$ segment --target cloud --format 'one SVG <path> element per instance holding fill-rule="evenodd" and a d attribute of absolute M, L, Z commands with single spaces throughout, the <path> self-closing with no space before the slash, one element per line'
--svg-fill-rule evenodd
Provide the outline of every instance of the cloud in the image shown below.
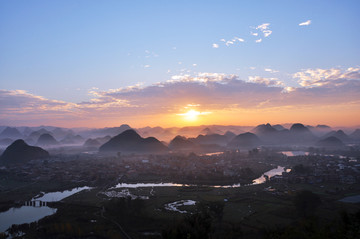
<path fill-rule="evenodd" d="M 311 20 L 307 20 L 307 21 L 299 23 L 298 25 L 301 26 L 307 26 L 311 24 Z"/>
<path fill-rule="evenodd" d="M 203 72 L 194 74 L 174 75 L 169 80 L 151 85 L 138 84 L 131 86 L 103 91 L 94 88 L 90 90 L 91 100 L 75 103 L 47 99 L 21 90 L 0 90 L 0 98 L 1 106 L 0 117 L 3 122 L 37 122 L 41 124 L 52 122 L 67 122 L 71 124 L 77 122 L 81 125 L 97 122 L 131 122 L 151 116 L 155 117 L 160 114 L 178 114 L 179 110 L 190 105 L 197 105 L 197 112 L 213 112 L 227 110 L 231 112 L 241 109 L 265 111 L 269 109 L 283 109 L 292 108 L 297 112 L 298 108 L 305 107 L 312 111 L 317 107 L 328 107 L 337 106 L 341 104 L 360 108 L 360 68 L 353 67 L 342 70 L 334 68 L 328 69 L 308 69 L 293 74 L 294 78 L 298 80 L 299 86 L 288 86 L 276 78 L 266 78 L 259 76 L 250 76 L 247 81 L 241 79 L 236 75 L 220 73 Z"/>
<path fill-rule="evenodd" d="M 264 37 L 267 37 L 271 35 L 272 33 L 273 32 L 269 29 L 270 23 L 264 23 L 260 25 L 259 25 L 254 29 L 259 30 L 263 33 Z"/>
<path fill-rule="evenodd" d="M 224 44 L 227 46 L 229 46 L 231 43 L 231 45 L 235 43 L 232 41 L 228 41 Z"/>
<path fill-rule="evenodd" d="M 239 43 L 239 42 L 241 43 L 246 41 L 242 38 L 240 38 L 236 36 L 234 37 L 230 40 L 220 39 L 220 42 L 222 42 L 227 46 L 234 45 L 235 43 Z M 212 45 L 213 48 L 218 48 L 219 46 L 218 44 L 214 43 Z"/>
<path fill-rule="evenodd" d="M 262 39 L 259 39 L 254 41 L 257 43 L 263 42 L 262 41 Z"/>
<path fill-rule="evenodd" d="M 344 81 L 353 80 L 360 80 L 360 68 L 356 68 L 350 67 L 349 69 L 343 70 L 335 68 L 327 69 L 307 69 L 303 71 L 293 74 L 293 78 L 298 79 L 299 84 L 304 87 L 316 87 L 330 85 L 341 85 Z"/>
<path fill-rule="evenodd" d="M 272 69 L 268 68 L 265 68 L 264 71 L 271 73 L 278 73 L 279 71 Z"/>
<path fill-rule="evenodd" d="M 144 68 L 150 68 L 152 66 L 148 65 L 145 65 Z"/>
<path fill-rule="evenodd" d="M 236 42 L 234 41 L 238 40 L 240 42 L 245 42 L 245 40 L 241 38 L 237 37 L 234 37 L 232 41 Z"/>
<path fill-rule="evenodd" d="M 249 76 L 249 82 L 251 82 L 259 84 L 263 84 L 269 86 L 283 86 L 284 84 L 284 83 L 276 78 L 265 78 L 258 76 Z"/>
<path fill-rule="evenodd" d="M 254 36 L 258 36 L 258 33 L 256 33 L 250 32 L 250 34 Z"/>

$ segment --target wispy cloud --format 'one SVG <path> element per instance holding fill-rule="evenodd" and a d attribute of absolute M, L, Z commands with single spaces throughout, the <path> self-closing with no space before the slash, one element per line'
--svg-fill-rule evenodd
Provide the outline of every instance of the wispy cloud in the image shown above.
<path fill-rule="evenodd" d="M 271 73 L 277 73 L 280 71 L 276 70 L 269 68 L 265 68 L 264 71 Z"/>
<path fill-rule="evenodd" d="M 258 43 L 262 42 L 262 39 L 259 39 L 255 40 L 256 43 Z"/>
<path fill-rule="evenodd" d="M 219 45 L 215 43 L 213 43 L 212 46 L 214 48 L 219 48 Z"/>
<path fill-rule="evenodd" d="M 273 32 L 269 29 L 270 23 L 264 23 L 262 24 L 257 26 L 256 29 L 261 31 L 263 33 L 264 37 L 267 37 L 271 35 L 272 33 Z"/>
<path fill-rule="evenodd" d="M 307 20 L 307 21 L 299 23 L 298 25 L 301 26 L 307 26 L 311 24 L 311 20 Z"/>

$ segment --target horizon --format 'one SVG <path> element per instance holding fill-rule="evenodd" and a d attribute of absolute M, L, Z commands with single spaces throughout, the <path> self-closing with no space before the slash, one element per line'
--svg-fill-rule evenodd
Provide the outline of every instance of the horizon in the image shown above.
<path fill-rule="evenodd" d="M 147 127 L 178 127 L 208 125 L 242 125 L 257 126 L 265 121 L 274 124 L 286 124 L 283 122 L 300 122 L 305 125 L 325 124 L 334 127 L 360 127 L 360 72 L 359 53 L 360 32 L 355 31 L 359 18 L 360 1 L 338 2 L 334 1 L 275 2 L 261 1 L 248 2 L 228 1 L 214 1 L 149 2 L 145 1 L 125 2 L 109 1 L 103 4 L 96 1 L 38 1 L 4 1 L 0 3 L 0 34 L 5 37 L 0 39 L 0 76 L 1 80 L 0 91 L 0 125 L 18 126 L 53 125 L 69 128 L 86 127 L 90 128 L 113 127 L 125 122 L 136 128 Z"/>

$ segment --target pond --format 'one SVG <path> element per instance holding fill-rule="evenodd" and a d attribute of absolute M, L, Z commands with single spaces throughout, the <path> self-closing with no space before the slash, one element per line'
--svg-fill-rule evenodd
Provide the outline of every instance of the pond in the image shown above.
<path fill-rule="evenodd" d="M 57 209 L 51 208 L 47 206 L 41 206 L 42 204 L 38 202 L 54 202 L 59 201 L 65 198 L 83 190 L 92 189 L 89 187 L 80 187 L 60 192 L 56 192 L 44 193 L 35 197 L 30 201 L 34 202 L 36 199 L 36 203 L 33 203 L 34 206 L 24 206 L 17 208 L 10 208 L 8 211 L 0 213 L 0 232 L 5 232 L 11 225 L 16 224 L 21 224 L 34 222 L 39 220 L 42 218 L 56 213 Z M 30 204 L 27 201 L 26 204 Z"/>
<path fill-rule="evenodd" d="M 21 206 L 23 207 L 17 208 L 10 208 L 8 211 L 0 213 L 0 232 L 4 232 L 5 231 L 14 224 L 19 224 L 30 223 L 36 221 L 37 221 L 42 218 L 53 214 L 56 213 L 56 209 L 45 206 L 46 207 L 44 207 L 43 207 Z"/>

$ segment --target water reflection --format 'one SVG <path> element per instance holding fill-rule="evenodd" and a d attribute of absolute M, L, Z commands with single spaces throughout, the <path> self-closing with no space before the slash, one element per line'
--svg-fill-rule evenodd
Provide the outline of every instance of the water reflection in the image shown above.
<path fill-rule="evenodd" d="M 34 222 L 39 220 L 42 218 L 53 214 L 56 213 L 57 209 L 51 208 L 46 206 L 44 207 L 23 206 L 19 208 L 12 208 L 5 212 L 0 213 L 0 232 L 4 232 L 5 231 L 14 224 L 21 224 Z"/>
<path fill-rule="evenodd" d="M 74 194 L 83 190 L 87 190 L 92 188 L 85 186 L 84 187 L 80 187 L 71 189 L 72 190 L 67 190 L 60 192 L 61 191 L 56 192 L 52 192 L 43 194 L 43 196 L 39 195 L 33 198 L 32 200 L 36 200 L 44 202 L 54 202 L 59 201 Z"/>
<path fill-rule="evenodd" d="M 305 156 L 309 155 L 309 152 L 301 151 L 281 151 L 283 152 L 279 152 L 289 157 L 292 156 Z"/>
<path fill-rule="evenodd" d="M 16 224 L 20 224 L 29 223 L 37 221 L 42 218 L 56 213 L 56 209 L 46 206 L 46 202 L 54 202 L 59 201 L 74 194 L 83 190 L 92 189 L 86 186 L 84 187 L 80 187 L 69 190 L 62 191 L 57 192 L 43 193 L 43 196 L 39 195 L 35 197 L 29 202 L 25 202 L 25 206 L 18 208 L 10 208 L 8 211 L 0 213 L 0 232 L 6 231 L 11 225 Z"/>
<path fill-rule="evenodd" d="M 207 185 L 187 184 L 167 183 L 120 183 L 109 189 L 124 188 L 136 188 L 157 187 L 179 187 L 202 186 L 216 188 L 237 188 L 241 186 L 240 183 L 236 184 L 226 185 Z M 254 180 L 252 184 L 249 185 L 255 185 L 259 184 L 267 182 L 266 181 L 266 175 L 270 178 L 276 175 L 282 175 L 283 171 L 284 173 L 286 168 L 279 166 L 277 168 L 270 170 L 266 172 L 260 177 Z"/>
<path fill-rule="evenodd" d="M 284 169 L 284 167 L 279 166 L 276 168 L 266 172 L 260 177 L 254 180 L 253 181 L 253 185 L 264 183 L 266 182 L 266 178 L 267 176 L 270 180 L 270 178 L 276 175 L 282 175 L 283 172 L 285 172 Z"/>

